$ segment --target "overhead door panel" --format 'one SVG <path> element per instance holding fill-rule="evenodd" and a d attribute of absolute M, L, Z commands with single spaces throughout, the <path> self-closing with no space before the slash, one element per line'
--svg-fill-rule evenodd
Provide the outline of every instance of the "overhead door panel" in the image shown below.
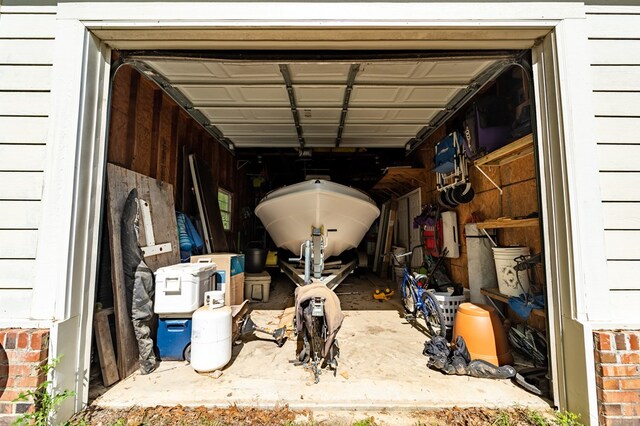
<path fill-rule="evenodd" d="M 226 60 L 188 57 L 180 58 L 174 53 L 172 57 L 143 58 L 135 57 L 133 64 L 146 67 L 144 74 L 160 81 L 162 87 L 170 86 L 187 111 L 198 111 L 206 121 L 202 124 L 223 140 L 239 147 L 314 146 L 382 147 L 403 148 L 418 135 L 425 126 L 437 124 L 434 119 L 441 120 L 455 101 L 479 87 L 478 83 L 502 58 L 463 58 L 444 54 L 437 58 L 386 60 L 284 60 L 260 59 Z"/>
<path fill-rule="evenodd" d="M 340 107 L 342 104 L 344 96 L 344 86 L 340 85 L 296 85 L 294 87 L 297 104 L 301 107 L 312 106 L 327 106 Z"/>
<path fill-rule="evenodd" d="M 176 87 L 186 95 L 192 101 L 195 106 L 236 106 L 240 105 L 261 106 L 289 106 L 289 100 L 285 86 L 269 85 L 252 85 L 234 86 L 212 85 L 177 85 Z"/>
<path fill-rule="evenodd" d="M 236 107 L 232 108 L 226 107 L 209 107 L 200 109 L 206 117 L 216 124 L 231 123 L 253 123 L 276 124 L 289 124 L 293 125 L 294 121 L 289 107 L 272 107 L 268 108 L 260 107 Z"/>

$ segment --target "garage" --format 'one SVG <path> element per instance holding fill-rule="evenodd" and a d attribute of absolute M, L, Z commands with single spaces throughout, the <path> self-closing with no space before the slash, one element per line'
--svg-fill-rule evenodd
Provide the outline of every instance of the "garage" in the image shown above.
<path fill-rule="evenodd" d="M 553 404 L 580 414 L 592 424 L 635 415 L 633 403 L 611 403 L 609 397 L 623 397 L 623 389 L 602 390 L 600 384 L 610 376 L 601 353 L 636 350 L 637 332 L 637 231 L 635 186 L 619 186 L 620 181 L 636 182 L 639 173 L 633 157 L 637 147 L 637 60 L 631 53 L 637 41 L 637 7 L 599 3 L 484 2 L 471 9 L 464 3 L 288 3 L 80 3 L 19 1 L 0 5 L 2 46 L 0 119 L 2 238 L 12 242 L 0 250 L 1 324 L 11 372 L 0 379 L 4 417 L 16 417 L 20 405 L 12 401 L 13 394 L 33 387 L 13 388 L 11 364 L 22 363 L 22 354 L 13 353 L 13 340 L 34 338 L 38 357 L 61 358 L 53 378 L 55 388 L 76 391 L 59 410 L 61 420 L 86 407 L 91 372 L 97 372 L 94 313 L 107 317 L 108 333 L 116 332 L 99 266 L 110 261 L 104 249 L 118 233 L 108 231 L 108 168 L 116 167 L 164 183 L 157 188 L 174 202 L 163 202 L 172 219 L 176 207 L 197 222 L 200 212 L 192 197 L 185 210 L 185 145 L 214 172 L 232 232 L 213 233 L 234 252 L 271 244 L 253 209 L 268 192 L 290 181 L 304 183 L 305 176 L 364 190 L 374 202 L 397 254 L 422 238 L 411 223 L 426 205 L 438 202 L 432 147 L 447 137 L 478 97 L 415 126 L 411 133 L 395 132 L 405 125 L 386 121 L 375 129 L 349 111 L 371 107 L 371 98 L 350 92 L 340 142 L 336 147 L 351 65 L 359 65 L 354 85 L 372 63 L 462 59 L 493 61 L 520 57 L 530 59 L 535 119 L 532 131 L 534 153 L 504 165 L 478 164 L 476 157 L 466 162 L 474 198 L 443 213 L 456 213 L 460 257 L 445 257 L 442 263 L 450 280 L 477 294 L 469 272 L 471 242 L 489 241 L 484 234 L 472 240 L 466 226 L 495 220 L 528 220 L 532 227 L 485 229 L 499 245 L 525 244 L 536 254 L 537 229 L 544 259 L 537 272 L 546 286 L 544 317 L 533 312 L 533 320 L 544 323 L 549 352 Z M 232 145 L 246 135 L 227 115 L 217 122 L 188 104 L 199 103 L 196 92 L 173 99 L 171 77 L 187 86 L 199 83 L 190 77 L 220 74 L 211 71 L 187 72 L 188 78 L 179 77 L 180 69 L 163 73 L 148 65 L 153 62 L 275 64 L 280 74 L 260 71 L 254 77 L 271 76 L 262 84 L 248 77 L 236 86 L 274 86 L 290 95 L 279 65 L 286 65 L 291 78 L 296 64 L 346 64 L 334 76 L 291 81 L 293 95 L 297 86 L 327 86 L 323 105 L 308 103 L 309 118 L 296 106 L 303 142 L 301 146 L 290 102 L 271 106 L 289 109 L 290 117 L 269 127 L 273 133 L 262 146 Z M 342 295 L 346 312 L 355 308 L 348 298 L 393 308 L 403 329 L 414 330 L 399 299 L 378 302 L 373 293 L 396 285 L 394 265 L 388 264 L 383 285 L 349 289 L 351 279 L 382 279 L 378 247 L 379 225 L 375 220 L 358 247 L 369 255 L 363 276 L 349 273 L 335 292 L 362 294 Z M 408 138 L 403 145 L 344 147 L 355 134 L 376 141 L 384 133 Z M 173 231 L 173 225 L 157 228 L 151 251 L 179 245 L 160 231 Z M 226 96 L 218 88 L 234 84 L 210 82 L 219 91 L 199 106 L 219 112 L 227 107 L 215 104 Z M 297 288 L 290 277 L 273 275 L 272 304 L 285 285 Z M 518 184 L 537 188 L 537 200 L 513 198 Z M 451 83 L 459 93 L 460 80 L 409 82 L 408 87 Z M 359 347 L 348 339 L 348 321 L 339 336 L 343 350 Z M 427 361 L 417 347 L 402 357 L 424 365 Z M 318 108 L 334 109 L 333 121 L 319 122 Z M 492 299 L 512 324 L 517 323 L 501 300 Z M 324 146 L 307 147 L 329 133 L 333 141 Z M 347 368 L 354 355 L 343 353 L 339 366 Z M 392 233 L 388 231 L 394 197 L 397 202 Z M 276 138 L 289 140 L 289 147 L 269 146 Z M 256 325 L 271 321 L 254 310 Z M 355 371 L 344 381 L 370 376 Z M 383 73 L 368 82 L 384 86 Z M 410 339 L 425 343 L 427 332 Z M 137 60 L 118 69 L 118 60 Z M 318 384 L 325 385 L 332 374 L 322 375 Z M 340 175 L 347 162 L 354 172 Z M 495 90 L 485 85 L 477 96 Z M 231 378 L 231 368 L 223 373 L 222 380 Z M 241 174 L 252 175 L 248 185 Z M 115 350 L 120 339 L 112 335 Z M 300 376 L 308 371 L 292 368 Z M 281 308 L 271 316 L 281 318 Z"/>
<path fill-rule="evenodd" d="M 515 276 L 527 276 L 542 301 L 524 321 L 508 306 L 508 296 L 500 292 L 491 246 L 526 247 L 528 256 L 542 253 L 538 175 L 531 121 L 534 111 L 529 50 L 296 51 L 119 51 L 114 52 L 107 154 L 107 186 L 96 301 L 102 330 L 98 346 L 111 339 L 111 358 L 95 346 L 91 394 L 98 406 L 119 408 L 134 405 L 255 405 L 271 407 L 285 401 L 290 407 L 381 410 L 386 407 L 431 408 L 445 406 L 546 407 L 553 398 L 547 347 L 539 347 L 545 362 L 526 359 L 527 351 L 509 349 L 517 358 L 508 362 L 520 370 L 538 366 L 537 396 L 509 381 L 450 376 L 426 367 L 425 344 L 434 334 L 423 314 L 409 315 L 403 304 L 402 267 L 385 253 L 415 250 L 407 259 L 407 267 L 431 276 L 436 262 L 442 310 L 446 299 L 484 304 L 499 321 L 505 337 L 510 328 L 536 333 L 546 343 L 548 334 L 545 310 L 546 276 L 542 260 Z M 151 270 L 207 253 L 244 253 L 245 263 L 257 247 L 278 258 L 257 271 L 270 277 L 259 298 L 246 294 L 244 282 L 229 305 L 251 299 L 240 315 L 268 329 L 288 328 L 288 340 L 280 348 L 266 334 L 237 338 L 228 364 L 217 379 L 196 372 L 183 359 L 183 346 L 148 375 L 139 374 L 132 328 L 127 333 L 118 255 L 120 206 L 133 184 L 151 209 L 141 212 L 141 244 Z M 314 278 L 289 259 L 305 255 L 278 247 L 270 230 L 257 215 L 256 207 L 276 189 L 305 182 L 331 182 L 365 191 L 378 212 L 352 248 L 325 259 L 321 282 L 335 291 L 346 316 L 338 335 L 340 346 L 337 368 L 319 371 L 293 365 L 297 337 L 291 334 L 295 289 Z M 181 253 L 173 210 L 190 218 L 204 244 L 192 253 Z M 436 174 L 436 144 L 456 134 L 452 171 Z M 485 141 L 465 146 L 465 125 L 467 134 L 479 128 L 503 132 L 491 148 Z M 161 313 L 159 324 L 191 320 L 191 314 Z M 187 382 L 205 391 L 198 395 L 176 391 Z M 454 308 L 442 333 L 452 340 Z M 153 337 L 156 347 L 166 345 L 160 331 Z M 448 220 L 444 231 L 428 232 L 434 219 L 438 229 Z M 105 371 L 104 358 L 111 359 L 111 379 Z M 281 213 L 296 222 L 296 211 Z M 202 205 L 212 203 L 213 216 Z M 452 199 L 455 188 L 465 190 Z M 256 275 L 245 271 L 244 280 Z"/>

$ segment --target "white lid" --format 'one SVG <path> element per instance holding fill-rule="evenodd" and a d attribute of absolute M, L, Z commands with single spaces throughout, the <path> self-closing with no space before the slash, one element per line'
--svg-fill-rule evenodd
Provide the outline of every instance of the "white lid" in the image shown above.
<path fill-rule="evenodd" d="M 216 271 L 216 264 L 212 262 L 210 263 L 181 263 L 158 268 L 156 274 L 160 273 L 169 274 L 176 274 L 174 273 L 184 274 L 197 275 L 203 272 L 210 271 Z"/>

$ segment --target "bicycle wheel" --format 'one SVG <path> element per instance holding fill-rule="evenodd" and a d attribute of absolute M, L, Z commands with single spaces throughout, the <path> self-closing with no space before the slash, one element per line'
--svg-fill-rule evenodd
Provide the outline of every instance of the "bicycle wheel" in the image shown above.
<path fill-rule="evenodd" d="M 402 284 L 401 291 L 402 289 L 402 304 L 406 313 L 411 315 L 415 315 L 417 310 L 417 303 L 416 290 L 413 283 L 409 280 L 405 279 Z"/>
<path fill-rule="evenodd" d="M 422 306 L 422 310 L 428 330 L 432 337 L 439 335 L 446 338 L 446 328 L 443 313 L 437 300 L 433 294 L 425 291 L 422 295 L 423 302 Z"/>

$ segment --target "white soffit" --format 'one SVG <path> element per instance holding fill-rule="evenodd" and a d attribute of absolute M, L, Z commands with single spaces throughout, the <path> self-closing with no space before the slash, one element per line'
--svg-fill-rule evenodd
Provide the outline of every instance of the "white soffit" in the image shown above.
<path fill-rule="evenodd" d="M 298 147 L 300 143 L 296 120 L 305 146 L 341 146 L 402 148 L 436 117 L 440 114 L 499 59 L 466 59 L 335 62 L 251 62 L 217 61 L 194 58 L 149 59 L 143 63 L 175 89 L 232 143 L 239 148 Z M 290 92 L 293 96 L 297 117 L 293 111 Z M 345 95 L 348 91 L 351 96 L 345 105 Z"/>

